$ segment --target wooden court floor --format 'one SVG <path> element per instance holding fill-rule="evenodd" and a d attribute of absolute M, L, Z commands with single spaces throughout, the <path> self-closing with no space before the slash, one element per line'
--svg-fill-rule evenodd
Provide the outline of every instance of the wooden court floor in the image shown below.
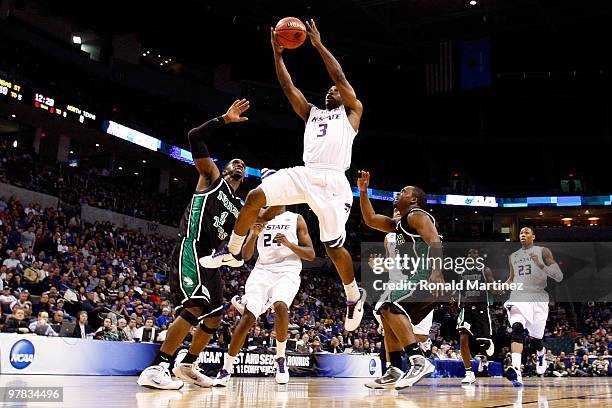
<path fill-rule="evenodd" d="M 292 407 L 333 408 L 366 407 L 371 408 L 388 407 L 407 408 L 430 407 L 452 408 L 457 407 L 533 407 L 537 408 L 570 407 L 612 407 L 612 378 L 564 378 L 526 379 L 526 385 L 521 389 L 514 388 L 504 379 L 480 379 L 475 386 L 462 387 L 457 379 L 425 379 L 416 386 L 399 392 L 391 390 L 375 391 L 364 388 L 364 379 L 326 378 L 292 378 L 288 385 L 278 387 L 272 378 L 233 378 L 228 388 L 203 389 L 189 384 L 179 391 L 158 391 L 142 388 L 136 385 L 134 377 L 33 376 L 1 375 L 0 387 L 49 386 L 63 386 L 64 403 L 46 403 L 10 404 L 0 402 L 0 406 L 59 407 L 110 407 L 153 408 L 210 407 L 231 408 L 236 407 L 287 408 Z"/>

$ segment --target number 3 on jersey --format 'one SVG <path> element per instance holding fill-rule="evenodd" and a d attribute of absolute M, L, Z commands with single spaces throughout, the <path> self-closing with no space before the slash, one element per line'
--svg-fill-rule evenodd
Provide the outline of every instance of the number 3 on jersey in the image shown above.
<path fill-rule="evenodd" d="M 327 129 L 328 125 L 324 123 L 325 124 L 320 124 L 318 125 L 319 127 L 320 134 L 317 134 L 317 137 L 323 137 L 326 135 L 327 131 Z"/>

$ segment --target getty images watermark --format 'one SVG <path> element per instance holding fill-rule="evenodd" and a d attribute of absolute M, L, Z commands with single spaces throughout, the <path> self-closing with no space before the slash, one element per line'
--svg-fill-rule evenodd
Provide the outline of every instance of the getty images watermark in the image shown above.
<path fill-rule="evenodd" d="M 472 278 L 474 271 L 479 276 L 486 267 L 486 258 L 482 256 L 432 257 L 423 255 L 419 257 L 397 254 L 391 257 L 386 257 L 378 255 L 370 255 L 368 264 L 374 274 L 388 279 L 374 279 L 371 283 L 373 288 L 377 291 L 413 291 L 417 290 L 430 291 L 523 291 L 523 282 L 508 282 L 500 280 L 489 282 Z M 446 271 L 452 271 L 460 277 L 466 274 L 465 279 L 454 279 L 447 282 L 430 282 L 428 278 L 418 278 L 420 270 L 428 273 L 433 270 Z M 393 276 L 393 271 L 397 271 L 396 276 Z M 413 280 L 409 277 L 418 277 Z"/>
<path fill-rule="evenodd" d="M 546 301 L 563 302 L 612 302 L 612 242 L 535 242 L 531 245 L 524 246 L 519 242 L 443 242 L 441 252 L 433 251 L 424 242 L 409 242 L 397 247 L 392 239 L 388 239 L 386 245 L 382 242 L 362 242 L 360 269 L 361 285 L 368 293 L 368 298 L 373 304 L 386 296 L 405 299 L 401 302 L 422 302 L 428 300 L 427 293 L 435 291 L 443 291 L 446 298 L 438 296 L 439 302 L 456 300 L 477 302 L 487 297 L 494 302 L 504 302 L 511 297 L 513 301 L 522 302 Z M 544 252 L 551 254 L 562 277 L 555 279 L 550 275 L 550 259 L 545 262 Z M 431 270 L 442 271 L 443 280 L 439 275 L 432 277 Z"/>

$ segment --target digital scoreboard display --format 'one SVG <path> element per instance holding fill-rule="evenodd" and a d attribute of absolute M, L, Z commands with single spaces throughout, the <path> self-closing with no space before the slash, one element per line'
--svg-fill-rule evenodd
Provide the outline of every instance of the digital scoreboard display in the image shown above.
<path fill-rule="evenodd" d="M 27 89 L 14 81 L 0 74 L 0 97 L 6 97 L 22 103 L 30 104 L 37 109 L 43 110 L 51 114 L 84 124 L 92 124 L 96 122 L 98 118 L 96 114 L 90 110 L 73 101 L 61 99 L 42 91 L 33 89 Z"/>
<path fill-rule="evenodd" d="M 0 95 L 6 96 L 19 101 L 23 101 L 22 87 L 18 84 L 5 79 L 0 76 Z"/>
<path fill-rule="evenodd" d="M 95 122 L 97 118 L 95 114 L 88 111 L 76 105 L 72 104 L 60 103 L 52 96 L 35 91 L 33 99 L 33 106 L 38 109 L 44 110 L 48 112 L 68 119 L 75 120 L 82 124 Z"/>

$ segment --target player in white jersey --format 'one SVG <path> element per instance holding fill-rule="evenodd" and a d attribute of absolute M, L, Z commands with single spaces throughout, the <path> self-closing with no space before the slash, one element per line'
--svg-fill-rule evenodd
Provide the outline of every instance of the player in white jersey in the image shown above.
<path fill-rule="evenodd" d="M 532 228 L 525 227 L 520 230 L 520 240 L 522 247 L 509 256 L 509 269 L 510 273 L 507 283 L 514 283 L 521 284 L 522 288 L 512 291 L 510 296 L 504 305 L 507 311 L 509 323 L 512 328 L 511 342 L 512 364 L 506 371 L 506 377 L 516 386 L 522 386 L 522 376 L 520 371 L 525 329 L 527 329 L 532 339 L 531 343 L 537 351 L 538 360 L 536 370 L 537 374 L 544 374 L 546 368 L 544 356 L 546 351 L 542 341 L 548 314 L 549 295 L 545 290 L 548 276 L 559 283 L 563 278 L 563 274 L 555 260 L 549 248 L 533 245 L 535 238 Z"/>
<path fill-rule="evenodd" d="M 233 364 L 250 330 L 255 324 L 258 317 L 269 309 L 273 309 L 275 316 L 275 329 L 277 336 L 277 341 L 275 365 L 277 383 L 285 384 L 290 380 L 285 354 L 289 319 L 288 310 L 300 286 L 300 274 L 302 267 L 302 260 L 314 260 L 315 254 L 306 223 L 301 215 L 286 210 L 265 224 L 258 223 L 254 224 L 243 248 L 243 257 L 248 260 L 253 256 L 256 243 L 258 259 L 246 282 L 244 297 L 235 296 L 231 302 L 243 316 L 234 330 L 223 368 L 212 383 L 216 386 L 226 386 L 233 371 Z"/>
<path fill-rule="evenodd" d="M 312 44 L 319 53 L 334 84 L 327 92 L 324 109 L 320 109 L 308 102 L 301 91 L 293 83 L 282 58 L 283 47 L 275 41 L 275 32 L 271 30 L 271 38 L 276 70 L 280 85 L 295 111 L 305 122 L 303 160 L 305 165 L 280 170 L 264 179 L 259 187 L 249 192 L 226 248 L 201 259 L 201 265 L 210 268 L 217 268 L 223 265 L 238 266 L 242 263 L 240 251 L 249 229 L 256 220 L 259 210 L 265 206 L 274 206 L 307 203 L 318 217 L 321 241 L 325 244 L 327 253 L 337 269 L 345 289 L 347 304 L 345 330 L 352 331 L 357 328 L 362 318 L 366 292 L 359 289 L 355 280 L 351 256 L 343 246 L 346 236 L 345 226 L 352 206 L 353 197 L 350 185 L 344 173 L 350 166 L 352 145 L 359 128 L 363 108 L 339 63 L 323 44 L 315 23 L 307 21 L 308 33 Z"/>

